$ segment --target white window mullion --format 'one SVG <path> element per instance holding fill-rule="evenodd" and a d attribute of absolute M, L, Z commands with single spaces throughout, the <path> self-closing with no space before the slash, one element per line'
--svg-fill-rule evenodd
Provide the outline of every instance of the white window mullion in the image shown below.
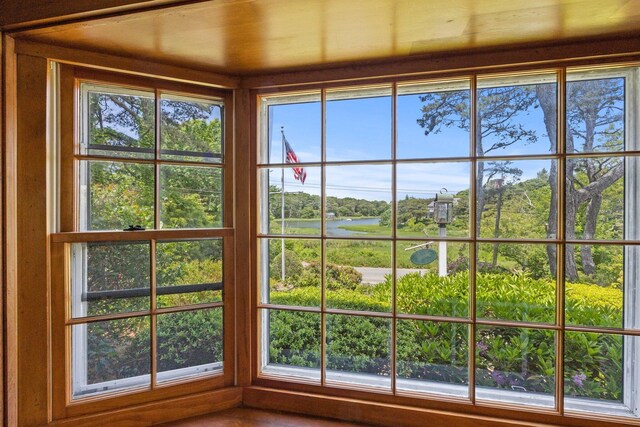
<path fill-rule="evenodd" d="M 634 246 L 625 246 L 624 259 L 624 328 L 640 328 L 640 314 L 637 309 L 640 305 L 640 293 L 637 288 L 640 278 L 640 247 Z M 637 220 L 640 216 L 640 159 L 635 156 L 628 156 L 625 160 L 625 216 L 624 220 L 625 230 L 625 240 L 640 240 L 640 225 Z M 623 402 L 636 416 L 640 416 L 640 408 L 638 390 L 640 383 L 640 367 L 636 361 L 640 353 L 640 338 L 632 336 L 624 336 Z M 640 126 L 637 125 L 639 118 L 638 94 L 640 73 L 636 67 L 626 75 L 625 96 L 625 150 L 640 150 Z"/>
<path fill-rule="evenodd" d="M 82 300 L 82 295 L 88 292 L 87 262 L 88 249 L 86 243 L 71 245 L 72 257 L 72 279 L 71 284 L 72 288 L 71 297 L 72 317 L 77 318 L 86 316 L 88 311 L 88 303 Z M 72 327 L 72 390 L 74 394 L 86 388 L 88 383 L 88 363 L 87 352 L 88 348 L 87 323 Z"/>

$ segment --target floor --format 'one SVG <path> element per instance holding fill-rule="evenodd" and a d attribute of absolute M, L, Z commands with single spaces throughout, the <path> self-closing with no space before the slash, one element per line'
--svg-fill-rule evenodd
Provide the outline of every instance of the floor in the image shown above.
<path fill-rule="evenodd" d="M 286 413 L 260 410 L 248 408 L 234 408 L 213 414 L 196 417 L 176 422 L 162 424 L 162 426 L 169 427 L 207 427 L 211 426 L 222 427 L 250 426 L 263 427 L 344 427 L 364 426 L 362 424 L 357 424 L 310 417 Z"/>

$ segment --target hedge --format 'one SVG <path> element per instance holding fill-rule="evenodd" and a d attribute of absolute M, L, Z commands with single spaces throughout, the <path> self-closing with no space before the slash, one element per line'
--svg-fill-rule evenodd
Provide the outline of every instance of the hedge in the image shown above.
<path fill-rule="evenodd" d="M 397 340 L 396 363 L 398 377 L 458 384 L 468 384 L 468 344 L 474 342 L 476 357 L 476 381 L 479 386 L 534 392 L 554 393 L 555 332 L 541 329 L 478 326 L 475 340 L 470 342 L 468 325 L 457 323 L 398 320 L 396 327 Z M 619 335 L 565 332 L 565 388 L 567 395 L 620 401 L 622 397 L 622 357 L 623 339 Z M 391 320 L 379 317 L 326 314 L 327 369 L 389 376 L 391 363 Z M 142 317 L 109 322 L 98 322 L 90 325 L 88 348 L 89 383 L 149 373 L 149 318 Z M 499 274 L 479 273 L 476 278 L 478 317 L 553 323 L 555 314 L 555 283 L 521 274 Z M 158 316 L 158 366 L 161 371 L 222 360 L 222 310 L 217 309 Z M 409 274 L 397 280 L 396 303 L 398 312 L 468 318 L 469 278 L 467 271 L 446 276 Z M 320 368 L 321 334 L 320 313 L 280 310 L 270 310 L 269 363 L 303 367 Z M 622 293 L 619 289 L 580 284 L 566 284 L 566 322 L 572 324 L 620 327 L 622 323 Z M 387 313 L 391 306 L 391 279 L 377 285 L 358 285 L 359 278 L 350 271 L 334 266 L 332 285 L 326 295 L 328 307 Z M 316 272 L 302 273 L 299 287 L 294 281 L 288 283 L 289 291 L 277 286 L 270 290 L 270 303 L 289 306 L 319 306 L 320 294 Z"/>
<path fill-rule="evenodd" d="M 479 326 L 475 340 L 477 385 L 512 390 L 548 393 L 554 393 L 555 347 L 556 332 L 542 329 Z M 466 385 L 468 379 L 468 328 L 465 324 L 443 323 L 400 319 L 397 324 L 397 373 L 401 377 Z M 567 332 L 565 338 L 565 390 L 567 395 L 620 401 L 622 386 L 622 340 L 620 336 L 589 333 Z M 331 314 L 327 316 L 327 368 L 388 376 L 390 372 L 391 320 L 382 318 Z M 532 278 L 524 274 L 477 274 L 476 298 L 479 317 L 532 322 L 555 323 L 555 282 Z M 442 278 L 434 274 L 409 274 L 397 280 L 396 301 L 398 312 L 459 317 L 468 317 L 468 271 Z M 320 359 L 320 315 L 315 313 L 272 310 L 270 316 L 270 363 L 318 368 Z M 566 284 L 567 323 L 615 327 L 622 325 L 622 292 L 617 289 L 581 284 Z M 327 290 L 327 303 L 329 307 L 368 311 L 390 311 L 391 282 L 389 277 L 384 283 L 372 286 L 360 285 L 353 289 Z M 283 291 L 271 290 L 270 301 L 275 304 L 293 306 L 318 306 L 321 291 L 315 285 Z"/>

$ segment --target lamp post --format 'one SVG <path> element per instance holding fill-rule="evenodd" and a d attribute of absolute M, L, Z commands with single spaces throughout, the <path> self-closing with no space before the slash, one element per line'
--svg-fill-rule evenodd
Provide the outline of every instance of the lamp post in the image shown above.
<path fill-rule="evenodd" d="M 438 237 L 442 238 L 446 237 L 446 225 L 452 222 L 453 214 L 453 195 L 447 193 L 447 189 L 443 188 L 440 193 L 436 195 L 434 202 L 434 221 L 438 224 L 439 230 Z M 439 251 L 438 258 L 439 262 L 438 266 L 439 276 L 442 277 L 447 276 L 447 241 L 440 241 L 438 245 Z"/>

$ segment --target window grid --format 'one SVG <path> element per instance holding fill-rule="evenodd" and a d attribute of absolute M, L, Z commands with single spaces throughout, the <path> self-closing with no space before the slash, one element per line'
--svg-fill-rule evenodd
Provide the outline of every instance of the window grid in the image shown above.
<path fill-rule="evenodd" d="M 556 352 L 554 376 L 555 381 L 554 406 L 550 408 L 524 405 L 515 408 L 529 412 L 549 412 L 562 415 L 579 413 L 583 417 L 585 412 L 565 411 L 564 368 L 565 332 L 597 333 L 635 337 L 640 337 L 640 329 L 633 329 L 565 324 L 565 245 L 640 245 L 640 240 L 582 239 L 568 239 L 565 234 L 565 222 L 566 162 L 573 158 L 627 157 L 640 155 L 640 150 L 626 150 L 615 152 L 567 153 L 565 149 L 566 131 L 566 97 L 567 69 L 563 67 L 558 69 L 512 73 L 513 75 L 554 73 L 556 77 L 556 139 L 555 154 L 496 155 L 480 156 L 476 151 L 476 135 L 477 82 L 479 74 L 474 74 L 469 78 L 470 108 L 470 152 L 468 157 L 409 158 L 397 159 L 397 106 L 398 86 L 408 82 L 393 82 L 391 96 L 392 150 L 391 159 L 334 161 L 326 161 L 326 88 L 321 89 L 321 162 L 300 162 L 295 166 L 306 167 L 319 167 L 321 175 L 321 223 L 320 235 L 281 234 L 257 231 L 257 239 L 305 239 L 322 241 L 321 307 L 305 307 L 271 304 L 258 300 L 257 311 L 266 313 L 276 310 L 319 313 L 321 317 L 320 386 L 326 386 L 326 315 L 334 314 L 392 319 L 391 346 L 391 380 L 390 395 L 412 395 L 396 390 L 396 356 L 397 342 L 396 329 L 397 321 L 406 319 L 463 324 L 469 325 L 468 397 L 462 399 L 476 405 L 499 405 L 505 407 L 514 407 L 514 403 L 486 401 L 476 402 L 476 351 L 477 327 L 490 326 L 549 330 L 555 333 L 554 345 Z M 421 240 L 416 237 L 401 237 L 397 235 L 397 165 L 425 162 L 434 163 L 456 161 L 468 161 L 471 165 L 471 172 L 469 215 L 469 237 L 427 237 L 432 241 L 460 242 L 469 244 L 469 318 L 398 313 L 396 308 L 397 254 L 396 242 Z M 391 165 L 391 210 L 392 225 L 390 237 L 357 236 L 356 240 L 392 242 L 392 293 L 391 310 L 387 312 L 364 312 L 344 309 L 326 308 L 326 241 L 331 240 L 351 240 L 355 237 L 327 235 L 325 227 L 326 219 L 326 166 Z M 557 169 L 556 196 L 557 233 L 555 238 L 484 238 L 477 236 L 476 223 L 477 211 L 477 163 L 484 161 L 507 160 L 532 160 L 555 160 Z M 544 323 L 478 318 L 476 307 L 477 246 L 481 243 L 515 243 L 554 245 L 556 249 L 556 295 L 554 323 Z M 258 172 L 270 168 L 290 168 L 287 163 L 262 163 L 259 155 Z M 420 396 L 438 399 L 449 399 L 453 398 L 423 392 Z M 271 378 L 271 373 L 262 373 L 259 365 L 258 377 Z M 591 416 L 600 417 L 607 415 L 590 413 Z M 344 383 L 339 387 L 352 388 Z M 630 418 L 620 418 L 626 422 Z M 285 380 L 297 381 L 293 378 Z"/>
<path fill-rule="evenodd" d="M 156 87 L 153 89 L 154 103 L 154 157 L 145 159 L 81 153 L 79 144 L 74 144 L 73 164 L 78 165 L 82 162 L 95 161 L 153 165 L 154 188 L 153 201 L 153 229 L 133 232 L 120 230 L 110 231 L 80 231 L 79 219 L 82 214 L 77 204 L 75 216 L 75 231 L 53 235 L 53 240 L 59 244 L 58 248 L 69 254 L 71 250 L 71 242 L 143 241 L 150 244 L 150 282 L 149 309 L 146 310 L 79 317 L 73 318 L 69 306 L 66 311 L 64 326 L 69 330 L 75 325 L 87 325 L 97 322 L 145 317 L 149 317 L 150 337 L 150 383 L 146 386 L 113 390 L 118 394 L 143 390 L 151 390 L 177 383 L 193 381 L 193 375 L 174 379 L 159 385 L 157 359 L 158 355 L 157 330 L 158 315 L 206 310 L 224 310 L 225 297 L 220 301 L 162 307 L 157 307 L 156 246 L 158 241 L 165 242 L 206 239 L 220 239 L 223 264 L 230 256 L 229 251 L 232 229 L 224 226 L 229 223 L 227 211 L 223 211 L 221 227 L 197 229 L 162 229 L 160 213 L 161 201 L 161 165 L 192 166 L 221 170 L 221 205 L 226 209 L 225 179 L 228 175 L 228 156 L 224 156 L 220 163 L 201 162 L 190 160 L 165 159 L 161 157 L 162 102 L 164 94 L 181 93 Z M 218 102 L 222 106 L 225 101 L 221 98 L 191 94 L 184 94 L 190 101 L 205 100 Z M 207 372 L 199 373 L 195 379 L 202 380 L 223 375 L 225 370 L 217 368 Z M 225 153 L 225 113 L 223 108 L 220 116 L 221 128 L 221 153 Z M 81 401 L 85 396 L 72 396 L 73 390 L 69 389 L 67 400 Z M 108 86 L 125 89 L 130 86 L 111 83 L 103 83 Z M 81 79 L 75 84 L 93 84 L 93 82 Z M 81 98 L 79 111 L 84 111 L 84 102 Z M 78 194 L 78 183 L 74 181 L 75 193 Z M 84 139 L 89 139 L 87 131 L 83 129 Z M 226 336 L 224 321 L 222 335 Z M 229 273 L 224 273 L 223 284 Z M 93 398 L 95 394 L 88 394 L 87 398 Z M 78 95 L 83 96 L 81 89 Z M 87 119 L 81 116 L 83 122 Z M 110 396 L 112 392 L 103 397 Z"/>

